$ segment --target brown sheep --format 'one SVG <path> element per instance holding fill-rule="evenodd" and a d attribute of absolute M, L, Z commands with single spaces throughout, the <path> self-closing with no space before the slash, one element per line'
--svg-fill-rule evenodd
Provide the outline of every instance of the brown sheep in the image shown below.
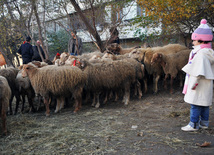
<path fill-rule="evenodd" d="M 15 80 L 19 70 L 15 68 L 11 67 L 9 67 L 5 69 L 0 69 L 0 76 L 2 76 L 6 78 L 10 87 L 12 94 L 11 92 L 11 97 L 9 103 L 9 107 L 10 113 L 12 116 L 13 112 L 12 107 L 12 102 L 15 95 L 16 99 L 16 103 L 17 105 L 20 101 L 20 95 L 18 91 L 18 88 L 16 87 Z"/>
<path fill-rule="evenodd" d="M 184 50 L 188 49 L 188 48 L 182 45 L 178 44 L 168 44 L 168 45 L 161 47 L 146 48 L 142 48 L 134 49 L 134 50 L 130 52 L 129 57 L 133 58 L 144 64 L 145 66 L 146 71 L 148 75 L 153 75 L 153 92 L 156 93 L 158 92 L 158 82 L 160 77 L 163 73 L 163 70 L 161 66 L 157 64 L 151 65 L 151 61 L 153 54 L 159 52 L 159 53 L 163 53 L 167 55 L 167 54 L 176 53 L 182 50 Z"/>
<path fill-rule="evenodd" d="M 57 107 L 56 111 L 62 104 L 58 102 L 64 97 L 70 97 L 72 94 L 75 101 L 75 108 L 74 112 L 76 113 L 81 107 L 82 101 L 82 93 L 86 78 L 85 74 L 77 67 L 63 66 L 52 66 L 54 65 L 44 67 L 42 68 L 38 68 L 31 64 L 27 64 L 29 65 L 24 65 L 22 75 L 24 77 L 28 76 L 30 80 L 36 94 L 39 94 L 44 97 L 44 101 L 46 108 L 46 116 L 49 116 L 50 114 L 49 106 L 50 102 L 50 96 L 52 95 L 57 98 Z"/>
<path fill-rule="evenodd" d="M 0 116 L 2 120 L 3 134 L 7 135 L 6 122 L 6 113 L 9 105 L 9 101 L 11 96 L 11 90 L 6 78 L 2 76 L 0 76 Z"/>
<path fill-rule="evenodd" d="M 171 79 L 170 84 L 170 93 L 173 93 L 173 81 L 175 77 L 176 77 L 179 72 L 180 74 L 180 86 L 182 86 L 183 80 L 182 76 L 182 72 L 181 70 L 185 65 L 188 61 L 188 57 L 189 57 L 190 50 L 186 49 L 188 50 L 183 50 L 177 53 L 168 54 L 168 55 L 160 53 L 157 53 L 153 54 L 153 56 L 151 60 L 151 63 L 154 64 L 154 63 L 159 65 L 163 68 L 164 74 L 165 72 L 164 85 L 165 89 L 167 89 L 167 86 L 166 81 L 169 75 L 170 75 Z"/>
<path fill-rule="evenodd" d="M 108 50 L 109 51 L 115 54 L 123 55 L 127 53 L 130 53 L 133 49 L 140 48 L 138 47 L 126 48 L 122 48 L 121 45 L 120 45 L 116 43 L 113 43 L 109 45 L 106 47 L 106 52 L 104 52 L 105 54 Z"/>

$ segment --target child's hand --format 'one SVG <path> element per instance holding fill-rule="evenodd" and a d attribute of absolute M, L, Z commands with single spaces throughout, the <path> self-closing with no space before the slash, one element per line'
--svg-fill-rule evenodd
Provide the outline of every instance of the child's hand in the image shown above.
<path fill-rule="evenodd" d="M 198 83 L 195 83 L 192 88 L 192 90 L 195 90 L 198 85 Z"/>

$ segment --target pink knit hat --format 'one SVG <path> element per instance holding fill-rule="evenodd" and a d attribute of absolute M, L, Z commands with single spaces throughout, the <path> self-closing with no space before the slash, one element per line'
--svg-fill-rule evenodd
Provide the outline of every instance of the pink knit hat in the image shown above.
<path fill-rule="evenodd" d="M 207 21 L 206 19 L 202 19 L 201 22 L 200 26 L 192 33 L 191 39 L 194 40 L 208 41 L 212 41 L 213 37 L 213 35 L 212 31 L 208 25 L 207 26 Z"/>

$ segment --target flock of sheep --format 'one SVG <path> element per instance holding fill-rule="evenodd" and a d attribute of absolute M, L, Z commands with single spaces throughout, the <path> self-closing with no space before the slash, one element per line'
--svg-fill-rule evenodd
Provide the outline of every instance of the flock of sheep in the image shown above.
<path fill-rule="evenodd" d="M 21 111 L 24 110 L 25 97 L 26 95 L 29 103 L 30 110 L 36 111 L 33 102 L 36 95 L 45 105 L 46 111 L 46 116 L 50 116 L 50 111 L 49 106 L 53 100 L 56 100 L 56 105 L 55 114 L 64 107 L 65 100 L 74 100 L 74 113 L 81 109 L 83 99 L 88 103 L 92 97 L 92 106 L 99 107 L 100 105 L 100 95 L 104 96 L 103 103 L 106 103 L 108 99 L 114 96 L 117 101 L 121 95 L 123 98 L 123 104 L 128 105 L 130 98 L 130 93 L 133 89 L 135 95 L 137 95 L 140 99 L 142 96 L 142 84 L 144 87 L 144 92 L 147 92 L 147 81 L 149 77 L 153 77 L 153 89 L 154 93 L 158 93 L 158 81 L 161 76 L 164 75 L 165 89 L 167 86 L 167 79 L 170 75 L 171 80 L 170 81 L 171 87 L 170 92 L 173 93 L 173 80 L 179 73 L 181 80 L 181 86 L 183 82 L 183 75 L 181 69 L 188 61 L 190 50 L 186 47 L 179 44 L 170 44 L 162 47 L 144 48 L 138 47 L 127 49 L 123 49 L 119 44 L 110 44 L 104 53 L 96 52 L 85 54 L 78 56 L 72 56 L 65 52 L 60 55 L 59 59 L 54 59 L 51 66 L 44 62 L 29 62 L 31 63 L 19 67 L 19 69 L 11 67 L 0 70 L 0 109 L 2 121 L 3 133 L 7 135 L 6 124 L 6 114 L 9 106 L 9 113 L 13 115 L 12 102 L 15 95 L 16 101 L 15 113 L 18 113 L 19 101 L 23 103 Z"/>

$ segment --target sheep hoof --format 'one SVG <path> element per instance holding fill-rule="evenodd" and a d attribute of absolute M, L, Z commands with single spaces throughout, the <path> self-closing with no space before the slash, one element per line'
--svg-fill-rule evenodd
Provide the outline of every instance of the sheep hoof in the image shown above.
<path fill-rule="evenodd" d="M 54 113 L 58 113 L 58 110 L 55 110 Z"/>
<path fill-rule="evenodd" d="M 100 106 L 100 104 L 98 104 L 94 107 L 97 108 L 101 107 Z"/>
<path fill-rule="evenodd" d="M 50 115 L 51 114 L 47 114 L 46 112 L 46 116 L 49 117 Z"/>

